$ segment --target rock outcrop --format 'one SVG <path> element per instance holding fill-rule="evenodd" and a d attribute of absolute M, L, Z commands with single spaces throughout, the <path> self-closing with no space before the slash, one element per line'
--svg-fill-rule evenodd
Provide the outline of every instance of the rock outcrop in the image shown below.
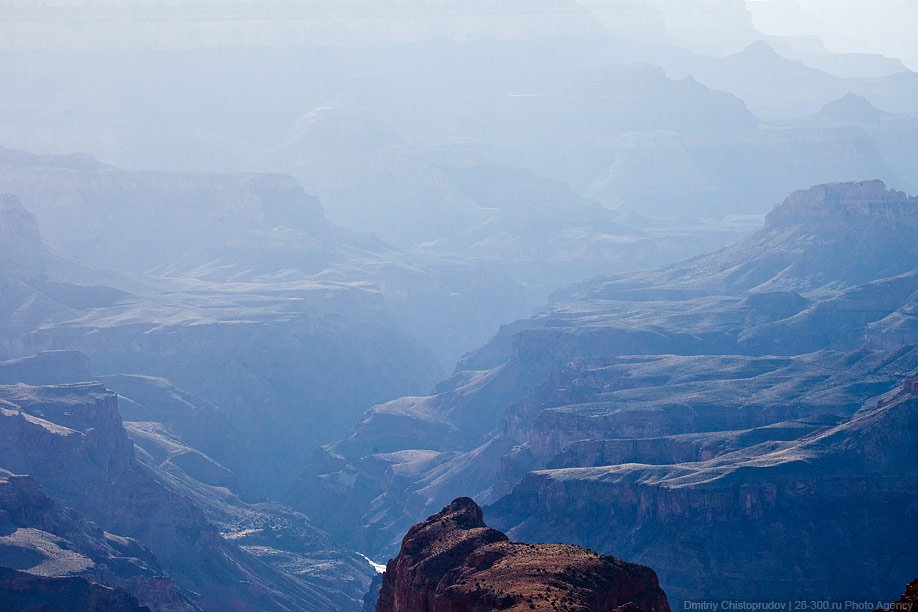
<path fill-rule="evenodd" d="M 14 475 L 0 468 L 0 609 L 34 609 L 18 604 L 53 605 L 56 596 L 71 597 L 78 603 L 84 595 L 113 606 L 124 597 L 111 598 L 112 590 L 132 594 L 155 612 L 184 612 L 194 609 L 172 580 L 164 574 L 152 552 L 136 540 L 104 531 L 84 516 L 46 494 L 33 477 Z M 60 606 L 40 609 L 96 609 L 75 604 L 70 608 Z M 9 591 L 23 591 L 17 597 Z"/>
<path fill-rule="evenodd" d="M 819 220 L 830 227 L 843 228 L 853 219 L 861 219 L 867 221 L 887 220 L 908 225 L 915 225 L 915 209 L 918 205 L 918 197 L 908 195 L 903 192 L 889 189 L 880 179 L 853 183 L 834 183 L 816 186 L 806 190 L 799 190 L 789 196 L 769 214 L 767 220 L 770 225 L 776 226 L 803 221 L 811 223 L 815 220 Z"/>
<path fill-rule="evenodd" d="M 445 612 L 503 610 L 542 610 L 611 611 L 622 609 L 649 612 L 669 612 L 668 602 L 653 571 L 649 568 L 601 555 L 580 547 L 558 544 L 528 544 L 512 542 L 501 532 L 487 527 L 480 508 L 469 498 L 458 498 L 438 513 L 410 529 L 403 541 L 399 555 L 387 564 L 376 609 L 381 612 Z"/>
<path fill-rule="evenodd" d="M 80 610 L 88 612 L 149 612 L 150 608 L 140 606 L 136 598 L 123 589 L 113 588 L 76 577 L 47 577 L 34 575 L 0 566 L 0 608 L 7 610 Z"/>
<path fill-rule="evenodd" d="M 234 501 L 231 491 L 187 479 L 184 483 L 171 474 L 140 462 L 121 422 L 116 395 L 96 381 L 55 385 L 0 385 L 0 465 L 19 475 L 0 480 L 0 533 L 11 533 L 0 540 L 0 564 L 44 576 L 76 576 L 127 590 L 152 609 L 163 612 L 199 607 L 205 610 L 248 609 L 270 610 L 347 608 L 363 591 L 362 575 L 349 566 L 347 556 L 324 551 L 331 543 L 307 541 L 324 536 L 299 514 L 266 508 L 261 511 Z M 307 556 L 336 565 L 342 582 L 308 569 Z M 236 514 L 217 525 L 210 520 L 218 512 L 206 506 L 206 493 Z M 192 462 L 206 457 L 188 452 L 184 467 L 206 480 L 207 468 L 219 468 L 218 464 L 199 465 Z M 284 551 L 271 539 L 274 532 L 277 540 L 297 538 L 289 542 L 302 556 L 283 561 Z M 253 534 L 251 546 L 244 546 L 247 533 Z M 177 583 L 163 582 L 165 572 Z M 56 507 L 73 509 L 48 514 Z M 67 521 L 55 517 L 62 512 Z"/>

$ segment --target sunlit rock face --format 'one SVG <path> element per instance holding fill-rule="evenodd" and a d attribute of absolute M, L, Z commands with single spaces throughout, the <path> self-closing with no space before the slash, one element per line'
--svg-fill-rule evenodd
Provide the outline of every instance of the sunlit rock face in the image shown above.
<path fill-rule="evenodd" d="M 532 545 L 512 542 L 502 533 L 485 525 L 480 508 L 470 498 L 458 498 L 437 513 L 411 528 L 404 537 L 399 555 L 389 562 L 384 573 L 376 610 L 388 612 L 409 612 L 431 610 L 485 610 L 498 609 L 521 610 L 553 610 L 561 606 L 573 610 L 614 610 L 623 608 L 653 612 L 668 612 L 669 604 L 652 570 L 574 546 L 555 544 Z"/>

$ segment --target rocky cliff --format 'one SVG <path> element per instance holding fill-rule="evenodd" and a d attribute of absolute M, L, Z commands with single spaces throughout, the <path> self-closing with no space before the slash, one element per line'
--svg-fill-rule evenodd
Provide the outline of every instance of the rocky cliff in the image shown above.
<path fill-rule="evenodd" d="M 0 579 L 0 604 L 5 603 L 12 609 L 26 609 L 25 602 L 31 605 L 59 603 L 69 596 L 79 602 L 83 596 L 113 605 L 115 601 L 128 598 L 128 591 L 156 612 L 179 612 L 195 609 L 171 578 L 164 573 L 152 552 L 136 540 L 104 531 L 84 516 L 46 494 L 35 479 L 29 476 L 18 476 L 0 469 L 0 573 L 5 572 Z M 114 593 L 120 594 L 117 598 L 109 598 Z"/>
<path fill-rule="evenodd" d="M 157 429 L 163 424 L 139 423 L 130 431 L 141 442 L 137 452 L 122 423 L 116 395 L 96 381 L 47 385 L 0 385 L 0 465 L 22 476 L 9 475 L 0 484 L 0 565 L 47 577 L 76 576 L 93 582 L 127 589 L 145 605 L 162 612 L 192 608 L 218 610 L 246 608 L 268 610 L 346 608 L 357 601 L 369 581 L 370 568 L 363 561 L 336 550 L 330 541 L 303 516 L 273 505 L 250 506 L 238 500 L 226 485 L 232 486 L 232 474 L 213 460 Z M 56 353 L 50 357 L 0 363 L 0 379 L 30 371 L 21 364 L 31 361 L 53 363 L 71 359 L 71 365 L 58 363 L 61 374 L 68 375 L 87 359 L 77 353 Z"/>
<path fill-rule="evenodd" d="M 149 612 L 150 608 L 140 606 L 136 598 L 123 589 L 109 587 L 80 578 L 72 577 L 41 577 L 7 568 L 0 567 L 0 607 L 7 610 L 83 610 L 89 612 Z"/>
<path fill-rule="evenodd" d="M 438 513 L 410 529 L 403 541 L 399 555 L 387 564 L 376 609 L 382 612 L 399 612 L 515 610 L 555 610 L 560 609 L 584 611 L 642 610 L 646 612 L 669 612 L 667 600 L 652 570 L 574 546 L 555 544 L 532 545 L 512 542 L 502 533 L 485 525 L 481 509 L 470 498 L 458 498 Z"/>
<path fill-rule="evenodd" d="M 850 421 L 860 424 L 849 440 L 869 434 L 892 436 L 900 430 L 888 420 L 854 419 L 871 401 L 898 388 L 918 366 L 913 317 L 918 282 L 914 236 L 918 222 L 918 202 L 912 197 L 871 182 L 824 185 L 789 196 L 757 234 L 717 252 L 654 270 L 596 279 L 558 292 L 553 303 L 532 318 L 505 326 L 489 344 L 460 362 L 455 374 L 426 397 L 407 397 L 374 407 L 347 437 L 317 453 L 288 499 L 338 535 L 371 555 L 392 554 L 404 529 L 459 495 L 469 494 L 480 503 L 495 503 L 493 517 L 511 536 L 528 541 L 567 541 L 654 566 L 671 598 L 719 596 L 727 586 L 735 593 L 766 598 L 783 596 L 789 566 L 813 596 L 835 596 L 841 587 L 872 598 L 902 579 L 883 552 L 910 523 L 909 515 L 877 507 L 875 522 L 857 499 L 864 493 L 903 498 L 911 480 L 902 465 L 869 446 L 857 471 L 843 466 L 853 456 L 808 446 L 827 471 L 795 475 L 816 459 L 788 462 L 800 445 Z M 784 561 L 777 565 L 733 545 L 759 528 L 761 516 L 783 526 L 787 540 L 750 535 Z M 811 527 L 813 516 L 826 516 L 860 545 L 826 546 L 829 535 Z M 322 508 L 330 498 L 353 500 L 347 503 Z M 836 559 L 846 559 L 844 568 L 826 572 Z M 803 546 L 778 545 L 799 537 Z"/>
<path fill-rule="evenodd" d="M 776 436 L 752 438 L 716 453 L 712 458 L 675 456 L 669 459 L 640 453 L 609 455 L 590 467 L 588 455 L 572 462 L 579 467 L 555 467 L 530 473 L 512 492 L 489 508 L 489 515 L 515 538 L 539 540 L 560 538 L 602 550 L 617 550 L 656 568 L 671 597 L 680 600 L 716 593 L 724 597 L 881 597 L 907 578 L 917 560 L 914 547 L 901 537 L 915 523 L 908 510 L 916 488 L 915 436 L 918 404 L 911 375 L 889 392 L 866 401 L 862 408 L 836 425 L 819 427 L 783 441 Z M 697 444 L 714 436 L 694 435 Z M 641 524 L 637 532 L 626 529 L 629 524 Z M 870 586 L 858 583 L 871 576 Z"/>

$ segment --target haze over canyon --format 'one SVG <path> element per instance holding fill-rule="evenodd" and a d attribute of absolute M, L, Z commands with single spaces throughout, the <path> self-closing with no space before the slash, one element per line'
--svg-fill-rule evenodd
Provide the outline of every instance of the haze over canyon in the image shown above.
<path fill-rule="evenodd" d="M 377 610 L 388 612 L 519 610 L 667 612 L 706 602 L 809 604 L 800 610 L 906 610 L 915 604 L 918 568 L 918 47 L 909 33 L 909 4 L 760 0 L 486 0 L 30 1 L 0 7 L 0 526 L 0 610 L 276 611 Z"/>

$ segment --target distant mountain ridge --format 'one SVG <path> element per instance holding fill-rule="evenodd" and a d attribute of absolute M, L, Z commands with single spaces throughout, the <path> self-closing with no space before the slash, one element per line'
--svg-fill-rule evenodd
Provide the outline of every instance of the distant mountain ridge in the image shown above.
<path fill-rule="evenodd" d="M 803 293 L 824 290 L 837 290 L 884 277 L 910 272 L 918 259 L 918 247 L 912 237 L 918 229 L 918 198 L 886 187 L 880 180 L 853 183 L 834 183 L 794 192 L 766 216 L 766 227 L 744 240 L 715 252 L 655 270 L 592 280 L 556 292 L 553 301 L 586 297 L 613 299 L 617 296 L 640 300 L 641 291 L 647 289 L 650 296 L 668 291 L 672 294 L 701 295 L 720 292 L 730 294 L 753 290 L 760 291 L 791 290 Z"/>
<path fill-rule="evenodd" d="M 839 99 L 829 102 L 813 116 L 818 119 L 826 119 L 834 121 L 859 123 L 866 122 L 875 122 L 890 115 L 875 107 L 869 100 L 856 94 L 849 93 Z"/>
<path fill-rule="evenodd" d="M 114 270 L 124 276 L 174 279 L 165 283 L 196 292 L 224 291 L 230 285 L 252 284 L 269 292 L 294 286 L 327 286 L 329 293 L 361 293 L 388 311 L 384 316 L 436 353 L 439 361 L 450 362 L 483 339 L 497 322 L 526 311 L 526 288 L 510 280 L 498 264 L 443 254 L 409 253 L 389 245 L 370 234 L 345 229 L 328 221 L 317 198 L 306 193 L 292 176 L 273 173 L 182 173 L 124 170 L 97 163 L 71 163 L 72 156 L 41 156 L 0 148 L 0 193 L 12 193 L 35 219 L 45 242 L 83 263 Z M 308 308 L 329 309 L 328 302 L 312 300 Z M 336 300 L 331 310 L 345 308 L 344 300 Z M 501 299 L 480 299 L 491 291 Z"/>

